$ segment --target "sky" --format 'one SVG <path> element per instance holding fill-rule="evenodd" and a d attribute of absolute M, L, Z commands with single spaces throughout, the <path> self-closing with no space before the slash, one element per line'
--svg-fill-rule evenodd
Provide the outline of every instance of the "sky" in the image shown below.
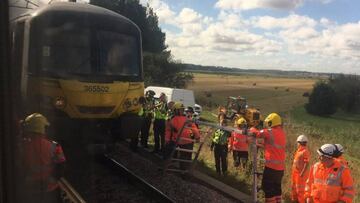
<path fill-rule="evenodd" d="M 166 43 L 175 60 L 187 63 L 248 69 L 269 69 L 343 73 L 360 74 L 360 11 L 360 0 L 355 0 L 140 0 L 140 4 L 147 5 L 153 8 L 159 18 L 160 27 L 166 34 Z M 32 0 L 41 4 L 49 0 Z M 10 0 L 15 3 L 24 0 Z"/>
<path fill-rule="evenodd" d="M 356 0 L 140 0 L 143 5 L 149 4 L 154 10 L 159 18 L 160 26 L 166 34 L 166 43 L 175 59 L 185 63 L 252 69 L 268 69 L 295 70 L 317 72 L 328 72 L 360 74 L 360 11 L 360 1 Z"/>

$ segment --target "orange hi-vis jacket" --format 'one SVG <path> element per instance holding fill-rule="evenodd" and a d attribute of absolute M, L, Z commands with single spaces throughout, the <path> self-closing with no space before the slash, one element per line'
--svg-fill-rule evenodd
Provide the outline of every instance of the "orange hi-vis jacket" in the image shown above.
<path fill-rule="evenodd" d="M 264 129 L 260 131 L 257 135 L 257 137 L 263 137 L 265 142 L 264 145 L 265 154 L 264 152 L 265 161 L 265 166 L 272 169 L 277 170 L 285 170 L 285 151 L 286 139 L 285 134 L 281 126 L 275 126 L 275 127 Z"/>
<path fill-rule="evenodd" d="M 333 203 L 339 201 L 343 201 L 347 203 L 351 203 L 355 195 L 355 192 L 353 182 L 349 168 L 338 161 L 334 159 L 334 164 L 328 168 L 320 162 L 315 163 L 310 170 L 308 179 L 306 184 L 305 193 L 305 198 L 312 198 L 314 203 Z"/>
<path fill-rule="evenodd" d="M 247 136 L 236 132 L 232 132 L 231 135 L 231 137 L 229 139 L 229 149 L 236 151 L 248 151 L 248 143 L 249 141 Z"/>
<path fill-rule="evenodd" d="M 197 127 L 193 122 L 190 123 L 185 126 L 181 134 L 179 140 L 178 138 L 179 134 L 185 123 L 188 120 L 186 116 L 174 116 L 169 122 L 166 126 L 166 130 L 165 139 L 167 143 L 171 140 L 176 142 L 178 140 L 177 144 L 181 145 L 193 143 L 192 140 L 193 138 L 195 139 L 199 139 L 200 137 L 199 129 Z M 192 138 L 193 135 L 194 137 Z"/>
<path fill-rule="evenodd" d="M 306 182 L 309 172 L 309 167 L 306 168 L 303 174 L 303 176 L 300 176 L 305 164 L 309 163 L 310 157 L 310 153 L 307 147 L 306 146 L 302 146 L 300 145 L 295 153 L 292 168 L 292 197 L 291 195 L 292 200 L 296 200 L 299 202 L 305 202 L 305 197 L 304 199 Z"/>
<path fill-rule="evenodd" d="M 345 159 L 343 155 L 342 155 L 339 157 L 335 159 L 337 160 L 341 163 L 347 166 L 348 168 L 349 164 L 348 166 L 348 161 Z"/>
<path fill-rule="evenodd" d="M 264 142 L 263 138 L 259 138 L 259 136 L 256 140 L 256 146 L 259 147 L 263 148 L 264 146 Z M 248 132 L 250 133 L 254 133 L 256 136 L 260 131 L 254 127 L 251 127 Z"/>
<path fill-rule="evenodd" d="M 24 166 L 27 172 L 27 181 L 31 182 L 44 183 L 45 187 L 44 190 L 49 192 L 55 190 L 58 186 L 57 181 L 54 176 L 55 168 L 55 164 L 65 163 L 65 157 L 62 149 L 60 145 L 43 137 L 35 137 L 30 140 L 26 141 L 24 145 Z"/>

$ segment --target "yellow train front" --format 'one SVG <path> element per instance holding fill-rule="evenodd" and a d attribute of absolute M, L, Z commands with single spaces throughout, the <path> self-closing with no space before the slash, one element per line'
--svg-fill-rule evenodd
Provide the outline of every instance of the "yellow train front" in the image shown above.
<path fill-rule="evenodd" d="M 23 109 L 22 114 L 27 114 L 31 112 L 40 112 L 46 115 L 52 123 L 57 125 L 70 123 L 78 125 L 84 121 L 111 121 L 111 128 L 120 128 L 119 133 L 127 135 L 135 133 L 139 127 L 139 118 L 136 113 L 140 110 L 139 98 L 143 95 L 144 89 L 142 63 L 141 33 L 138 27 L 130 20 L 109 10 L 87 4 L 67 3 L 54 3 L 19 17 L 12 22 L 12 46 L 15 58 L 13 66 L 14 67 L 13 82 L 19 93 L 19 108 Z"/>

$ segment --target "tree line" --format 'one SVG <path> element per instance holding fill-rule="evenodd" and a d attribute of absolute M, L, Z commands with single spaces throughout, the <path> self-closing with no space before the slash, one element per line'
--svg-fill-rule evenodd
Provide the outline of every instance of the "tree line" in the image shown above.
<path fill-rule="evenodd" d="M 159 26 L 158 17 L 151 7 L 141 5 L 138 0 L 90 0 L 90 4 L 108 9 L 120 14 L 130 19 L 140 28 L 142 37 L 143 59 L 144 77 L 145 85 L 155 85 L 173 87 L 182 88 L 186 86 L 187 82 L 191 81 L 193 78 L 192 74 L 183 72 L 185 65 L 172 59 L 171 51 L 170 51 L 165 43 L 166 36 Z"/>
<path fill-rule="evenodd" d="M 306 110 L 310 113 L 315 115 L 324 116 L 328 116 L 333 114 L 339 109 L 349 113 L 360 113 L 360 77 L 356 75 L 337 75 L 332 77 L 327 81 L 320 81 L 315 84 L 312 92 L 309 97 L 309 102 L 305 106 Z"/>

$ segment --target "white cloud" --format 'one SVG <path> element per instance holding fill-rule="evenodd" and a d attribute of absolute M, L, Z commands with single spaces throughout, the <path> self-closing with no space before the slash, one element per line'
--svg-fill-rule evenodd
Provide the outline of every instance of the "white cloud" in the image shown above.
<path fill-rule="evenodd" d="M 204 15 L 191 8 L 183 8 L 177 12 L 173 10 L 165 3 L 159 0 L 153 0 L 155 7 L 170 11 L 167 15 L 158 15 L 162 25 L 169 24 L 177 27 L 181 31 L 166 30 L 166 42 L 175 58 L 187 63 L 249 68 L 265 68 L 295 70 L 303 70 L 327 72 L 359 72 L 356 67 L 360 65 L 360 21 L 356 23 L 340 24 L 324 17 L 319 20 L 296 14 L 291 14 L 285 17 L 277 18 L 270 16 L 256 16 L 249 19 L 242 18 L 241 11 L 234 10 L 238 3 L 243 3 L 242 8 L 259 7 L 270 8 L 270 1 L 273 9 L 275 2 L 283 2 L 269 0 L 266 5 L 264 1 L 256 0 L 227 2 L 234 8 L 225 10 L 220 10 L 218 16 L 214 18 Z M 305 1 L 322 1 L 320 0 L 306 0 L 302 1 L 290 1 L 298 6 Z M 218 2 L 227 3 L 224 0 Z M 264 30 L 255 29 L 260 28 Z"/>
<path fill-rule="evenodd" d="M 260 8 L 277 9 L 283 9 L 290 10 L 300 6 L 303 4 L 304 0 L 218 0 L 218 1 L 215 5 L 215 7 L 222 9 L 243 10 L 247 10 Z"/>
<path fill-rule="evenodd" d="M 288 16 L 283 18 L 275 18 L 271 16 L 266 16 L 254 17 L 251 19 L 251 23 L 254 27 L 258 27 L 264 29 L 270 30 L 271 29 L 280 28 L 284 29 L 295 28 L 304 26 L 311 27 L 315 27 L 317 24 L 317 22 L 311 18 L 310 18 L 306 16 L 302 16 L 294 14 L 292 14 Z"/>
<path fill-rule="evenodd" d="M 141 0 L 140 3 L 144 6 L 146 6 L 148 4 L 154 11 L 158 17 L 160 22 L 160 23 L 175 24 L 174 18 L 176 13 L 164 2 L 159 0 Z"/>
<path fill-rule="evenodd" d="M 279 35 L 286 39 L 292 38 L 292 39 L 296 38 L 297 39 L 309 39 L 318 36 L 318 32 L 313 28 L 309 27 L 301 27 L 297 29 L 292 29 L 280 31 Z"/>
<path fill-rule="evenodd" d="M 359 62 L 360 60 L 360 22 L 356 23 L 351 23 L 340 25 L 325 29 L 320 32 L 317 32 L 311 28 L 301 28 L 297 30 L 291 30 L 281 31 L 280 34 L 286 43 L 290 53 L 299 54 L 310 54 L 313 56 L 323 58 L 332 57 L 336 58 L 341 59 L 351 60 Z"/>

